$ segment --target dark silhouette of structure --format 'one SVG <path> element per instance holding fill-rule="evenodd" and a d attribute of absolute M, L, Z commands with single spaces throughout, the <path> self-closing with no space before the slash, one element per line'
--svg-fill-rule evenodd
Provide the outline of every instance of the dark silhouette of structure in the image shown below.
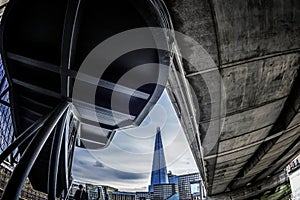
<path fill-rule="evenodd" d="M 13 200 L 18 199 L 25 180 L 29 178 L 33 188 L 48 194 L 48 199 L 63 198 L 67 196 L 73 180 L 71 172 L 73 161 L 74 148 L 100 149 L 108 145 L 117 129 L 130 127 L 139 125 L 159 98 L 164 88 L 168 73 L 162 72 L 160 65 L 167 66 L 171 63 L 171 53 L 167 51 L 161 51 L 157 48 L 133 49 L 124 52 L 105 66 L 98 64 L 108 59 L 101 54 L 94 57 L 98 60 L 93 68 L 103 70 L 101 77 L 97 77 L 93 71 L 79 72 L 81 65 L 86 59 L 91 51 L 104 41 L 113 36 L 122 32 L 136 28 L 147 27 L 153 27 L 171 28 L 165 12 L 160 1 L 133 1 L 129 0 L 121 1 L 116 0 L 102 2 L 98 1 L 66 0 L 43 1 L 27 0 L 12 0 L 0 6 L 5 10 L 1 20 L 1 57 L 3 61 L 5 74 L 9 87 L 2 92 L 0 96 L 9 95 L 9 103 L 1 98 L 0 105 L 8 107 L 11 114 L 13 129 L 9 129 L 1 122 L 0 129 L 7 131 L 13 130 L 13 137 L 17 138 L 12 142 L 7 135 L 5 138 L 11 145 L 6 144 L 0 156 L 0 164 L 9 156 L 14 157 L 14 152 L 18 151 L 21 156 L 3 193 L 2 198 Z M 164 37 L 158 41 L 153 32 L 147 29 L 149 42 L 154 45 L 158 43 L 170 48 L 174 42 L 168 32 L 163 33 Z M 139 78 L 152 77 L 151 82 L 140 83 L 134 79 L 119 84 L 120 79 L 133 70 Z M 147 63 L 149 74 L 133 69 Z M 123 44 L 119 43 L 111 46 L 104 50 L 119 50 Z M 79 90 L 84 93 L 77 97 L 73 90 L 75 84 L 79 85 Z M 92 98 L 87 98 L 86 92 L 93 91 Z M 113 101 L 122 102 L 112 106 Z"/>

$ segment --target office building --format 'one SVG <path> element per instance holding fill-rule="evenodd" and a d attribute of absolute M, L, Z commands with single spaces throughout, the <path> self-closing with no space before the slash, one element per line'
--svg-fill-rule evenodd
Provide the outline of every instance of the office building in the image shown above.
<path fill-rule="evenodd" d="M 112 195 L 112 200 L 135 200 L 136 198 L 136 194 L 131 192 L 123 192 L 115 191 L 117 192 L 113 192 Z"/>
<path fill-rule="evenodd" d="M 191 190 L 191 183 L 193 183 L 201 181 L 201 178 L 199 173 L 194 173 L 190 174 L 182 175 L 178 176 L 178 182 L 179 196 L 180 200 L 190 200 L 192 199 Z"/>
<path fill-rule="evenodd" d="M 147 192 L 136 192 L 136 200 L 151 200 L 151 193 Z"/>
<path fill-rule="evenodd" d="M 162 141 L 160 128 L 158 127 L 157 129 L 155 143 L 154 152 L 152 169 L 151 178 L 151 184 L 149 187 L 149 192 L 153 192 L 154 190 L 153 186 L 159 184 L 167 184 L 169 183 L 168 178 L 166 164 L 163 146 Z"/>
<path fill-rule="evenodd" d="M 176 184 L 156 184 L 158 185 L 154 185 L 154 191 L 152 197 L 153 200 L 165 200 L 170 198 L 175 195 L 178 195 L 178 185 Z"/>
<path fill-rule="evenodd" d="M 178 185 L 178 176 L 171 173 L 173 172 L 169 171 L 168 175 L 169 183 L 173 183 Z"/>

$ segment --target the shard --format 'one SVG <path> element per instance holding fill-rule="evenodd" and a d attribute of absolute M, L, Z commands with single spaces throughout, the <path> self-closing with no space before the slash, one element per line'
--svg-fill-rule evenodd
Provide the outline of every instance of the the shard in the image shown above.
<path fill-rule="evenodd" d="M 151 178 L 151 184 L 149 187 L 149 192 L 153 192 L 154 185 L 159 184 L 164 184 L 169 183 L 168 178 L 166 164 L 164 153 L 164 150 L 162 142 L 161 133 L 159 126 L 157 129 L 155 143 L 154 152 L 152 169 Z"/>

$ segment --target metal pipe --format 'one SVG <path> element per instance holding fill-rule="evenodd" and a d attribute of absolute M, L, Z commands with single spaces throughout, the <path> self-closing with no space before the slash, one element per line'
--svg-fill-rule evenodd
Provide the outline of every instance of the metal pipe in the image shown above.
<path fill-rule="evenodd" d="M 64 200 L 67 200 L 70 194 L 71 188 L 72 190 L 73 181 L 71 181 L 69 188 L 68 188 L 66 193 L 64 197 Z"/>
<path fill-rule="evenodd" d="M 5 101 L 0 99 L 0 103 L 5 106 L 10 107 L 11 107 L 10 103 L 9 103 Z"/>
<path fill-rule="evenodd" d="M 72 169 L 73 163 L 74 153 L 76 145 L 76 139 L 78 132 L 80 135 L 81 131 L 81 125 L 80 121 L 78 121 L 78 125 L 75 131 L 74 132 L 73 138 L 74 138 L 73 140 L 73 144 L 71 150 L 70 149 L 70 154 L 68 159 L 69 163 L 69 168 Z M 71 176 L 71 174 L 68 175 Z"/>
<path fill-rule="evenodd" d="M 75 128 L 73 126 L 73 128 L 72 132 L 68 131 L 68 132 L 70 135 L 68 138 L 68 134 L 65 134 L 65 135 L 64 139 L 69 140 L 65 143 L 66 145 L 64 151 L 62 154 L 61 160 L 62 162 L 63 163 L 61 168 L 63 176 L 65 179 L 65 186 L 64 190 L 67 191 L 69 190 L 72 184 L 72 183 L 69 183 L 69 181 L 73 182 L 72 181 L 71 179 L 70 181 L 72 165 L 73 161 L 73 157 L 76 144 L 76 138 L 78 133 L 79 125 Z M 69 122 L 69 125 L 70 125 L 71 122 Z M 68 126 L 67 127 L 69 130 L 69 126 Z M 71 148 L 71 149 L 68 148 L 72 147 Z M 75 124 L 77 124 L 76 122 Z M 68 144 L 70 145 L 67 145 Z"/>
<path fill-rule="evenodd" d="M 9 92 L 9 87 L 8 87 L 3 91 L 2 91 L 0 95 L 0 99 L 7 93 Z"/>
<path fill-rule="evenodd" d="M 66 122 L 69 115 L 68 111 L 67 111 L 62 118 L 62 119 L 59 124 L 57 130 L 54 134 L 54 139 L 52 144 L 50 162 L 48 176 L 48 199 L 51 200 L 55 200 L 56 198 L 57 179 L 59 163 L 59 158 L 61 150 L 62 144 L 65 131 Z"/>
<path fill-rule="evenodd" d="M 0 155 L 0 164 L 11 154 L 13 153 L 15 149 L 21 145 L 33 136 L 36 131 L 42 127 L 49 116 L 48 114 L 46 117 L 41 118 L 38 120 L 21 134 L 18 138 L 5 149 Z"/>
<path fill-rule="evenodd" d="M 68 140 L 70 132 L 70 125 L 71 121 L 70 121 L 72 116 L 71 116 L 67 118 L 65 129 L 65 133 L 63 136 L 62 148 L 60 154 L 60 158 L 59 165 L 61 166 L 60 169 L 61 175 L 63 179 L 62 181 L 63 189 L 63 190 L 67 192 L 69 185 L 69 179 L 67 171 L 68 171 L 68 162 L 67 158 L 68 150 Z"/>
<path fill-rule="evenodd" d="M 1 80 L 0 83 L 0 91 L 2 91 L 4 86 L 6 76 L 5 78 L 5 75 L 4 75 Z"/>
<path fill-rule="evenodd" d="M 43 127 L 39 130 L 27 148 L 19 162 L 16 166 L 10 179 L 3 194 L 2 199 L 5 200 L 18 200 L 23 186 L 25 181 L 29 174 L 37 158 L 48 138 L 64 113 L 65 113 L 69 106 L 69 103 L 65 102 L 57 106 L 53 113 L 50 117 L 45 123 Z"/>

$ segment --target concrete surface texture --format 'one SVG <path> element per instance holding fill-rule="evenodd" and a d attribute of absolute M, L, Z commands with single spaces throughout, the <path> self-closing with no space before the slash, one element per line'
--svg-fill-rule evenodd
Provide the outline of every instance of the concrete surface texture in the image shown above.
<path fill-rule="evenodd" d="M 204 171 L 209 195 L 215 195 L 229 191 L 242 190 L 248 185 L 253 185 L 257 182 L 278 175 L 291 160 L 299 153 L 300 145 L 300 114 L 299 110 L 300 96 L 300 78 L 298 74 L 300 62 L 300 0 L 246 0 L 242 1 L 224 0 L 167 0 L 166 3 L 172 18 L 175 30 L 179 31 L 192 37 L 204 47 L 216 63 L 216 70 L 220 71 L 226 94 L 226 115 L 211 116 L 212 100 L 202 80 L 204 76 L 210 76 L 211 71 L 198 71 L 199 67 L 184 63 L 185 74 L 197 98 L 195 102 L 200 108 L 200 116 L 198 122 L 200 134 L 200 138 L 204 138 L 208 126 L 216 119 L 224 119 L 224 124 L 217 143 L 212 150 L 203 149 L 204 159 L 204 170 L 199 159 L 201 147 L 197 148 L 193 145 L 192 149 L 200 169 Z M 187 129 L 185 130 L 189 139 L 194 133 Z M 179 101 L 179 106 L 184 109 L 183 103 Z M 195 57 L 191 49 L 190 55 Z"/>

